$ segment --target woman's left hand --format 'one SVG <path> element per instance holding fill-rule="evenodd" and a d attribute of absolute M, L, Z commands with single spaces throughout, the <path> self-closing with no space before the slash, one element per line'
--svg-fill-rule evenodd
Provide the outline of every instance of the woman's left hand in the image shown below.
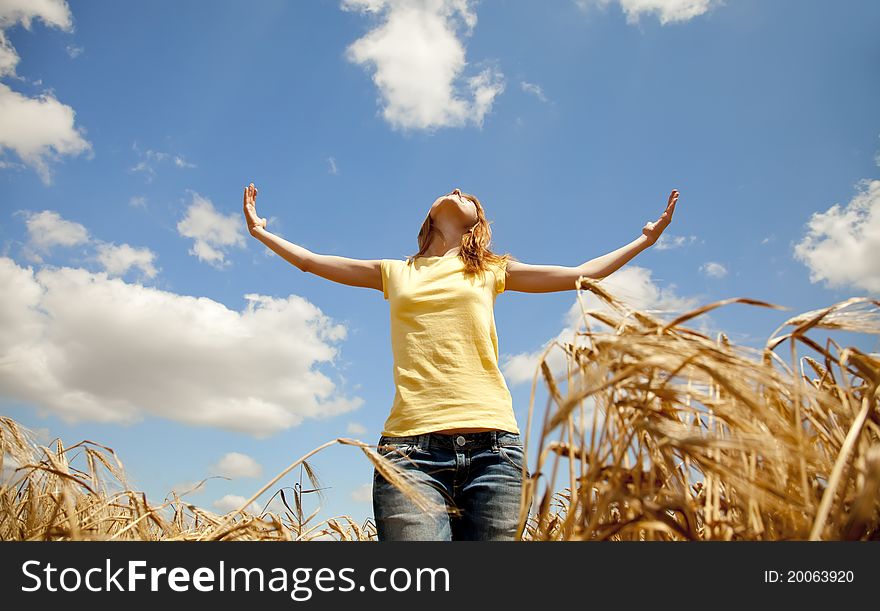
<path fill-rule="evenodd" d="M 648 244 L 653 245 L 671 222 L 676 203 L 679 195 L 678 190 L 672 190 L 668 200 L 667 207 L 661 216 L 654 222 L 647 222 L 643 227 L 642 232 L 648 239 Z"/>

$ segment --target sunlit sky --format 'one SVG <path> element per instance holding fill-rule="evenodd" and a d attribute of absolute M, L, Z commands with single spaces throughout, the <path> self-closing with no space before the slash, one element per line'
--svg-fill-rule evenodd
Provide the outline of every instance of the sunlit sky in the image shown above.
<path fill-rule="evenodd" d="M 663 239 L 602 282 L 633 306 L 666 315 L 729 297 L 750 297 L 791 308 L 786 312 L 733 303 L 698 319 L 693 326 L 757 347 L 789 316 L 857 296 L 880 294 L 880 2 L 815 0 L 590 0 L 547 2 L 420 0 L 142 2 L 0 0 L 0 390 L 0 412 L 37 431 L 42 442 L 92 440 L 116 449 L 135 487 L 154 503 L 211 475 L 219 475 L 187 499 L 217 512 L 235 509 L 278 472 L 318 445 L 341 436 L 376 443 L 394 396 L 387 302 L 378 291 L 341 285 L 299 271 L 249 235 L 241 212 L 242 189 L 252 180 L 260 190 L 256 208 L 271 231 L 316 252 L 368 259 L 402 258 L 416 251 L 418 230 L 433 199 L 457 187 L 480 198 L 493 225 L 493 249 L 529 263 L 576 265 L 633 241 L 662 212 L 671 188 L 681 192 L 674 218 Z M 501 361 L 521 430 L 526 430 L 532 376 L 547 342 L 573 335 L 574 290 L 547 294 L 503 293 L 495 302 Z M 352 446 L 333 446 L 312 458 L 323 488 L 320 517 L 349 515 L 359 524 L 371 516 L 371 464 Z M 840 340 L 876 352 L 875 339 L 843 334 Z M 540 422 L 546 395 L 539 386 L 534 419 Z M 274 487 L 294 485 L 296 471 Z M 307 513 L 318 507 L 318 498 L 308 496 Z"/>

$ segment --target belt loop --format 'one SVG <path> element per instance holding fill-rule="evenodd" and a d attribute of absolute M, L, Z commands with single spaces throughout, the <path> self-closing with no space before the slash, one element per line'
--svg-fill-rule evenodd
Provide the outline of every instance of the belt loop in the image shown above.
<path fill-rule="evenodd" d="M 419 450 L 429 450 L 429 434 L 427 433 L 417 435 L 417 440 L 416 444 Z"/>
<path fill-rule="evenodd" d="M 498 438 L 498 431 L 494 429 L 491 433 L 492 449 L 493 452 L 497 452 L 499 447 Z"/>

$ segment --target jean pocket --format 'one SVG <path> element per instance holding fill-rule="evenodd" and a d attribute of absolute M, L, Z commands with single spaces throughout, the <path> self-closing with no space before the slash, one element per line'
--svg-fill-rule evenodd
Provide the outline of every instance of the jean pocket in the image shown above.
<path fill-rule="evenodd" d="M 525 463 L 525 456 L 523 446 L 520 444 L 499 444 L 499 453 L 503 460 L 520 471 L 522 471 Z M 527 476 L 531 476 L 527 469 L 526 472 Z"/>

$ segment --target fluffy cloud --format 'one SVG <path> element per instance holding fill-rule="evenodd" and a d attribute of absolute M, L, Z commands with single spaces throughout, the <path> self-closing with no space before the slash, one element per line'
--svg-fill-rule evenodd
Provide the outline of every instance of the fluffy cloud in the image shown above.
<path fill-rule="evenodd" d="M 706 275 L 712 278 L 721 278 L 727 275 L 728 271 L 725 266 L 717 262 L 707 262 L 700 266 L 700 270 Z"/>
<path fill-rule="evenodd" d="M 249 456 L 238 452 L 231 452 L 226 454 L 214 465 L 211 468 L 212 473 L 233 479 L 242 478 L 256 478 L 262 476 L 262 467 L 256 460 Z"/>
<path fill-rule="evenodd" d="M 697 299 L 678 296 L 674 285 L 662 289 L 651 278 L 652 273 L 649 269 L 633 265 L 627 265 L 601 281 L 604 287 L 628 306 L 664 319 L 672 317 L 697 306 Z M 507 356 L 501 368 L 510 385 L 531 382 L 540 363 L 542 355 L 547 350 L 546 360 L 552 372 L 557 376 L 563 375 L 566 369 L 567 355 L 555 342 L 574 342 L 576 331 L 583 329 L 583 316 L 580 303 L 576 298 L 565 317 L 565 327 L 538 350 Z M 581 295 L 585 309 L 608 310 L 607 306 L 592 293 L 582 290 Z M 590 326 L 595 331 L 607 330 L 606 326 L 595 319 L 589 318 Z M 706 324 L 707 319 L 705 315 L 699 318 L 699 324 Z M 579 338 L 578 345 L 584 340 Z"/>
<path fill-rule="evenodd" d="M 0 27 L 6 28 L 20 21 L 28 31 L 32 26 L 33 20 L 38 18 L 44 21 L 47 25 L 59 27 L 66 30 L 72 28 L 71 16 L 65 0 L 3 0 L 0 4 Z"/>
<path fill-rule="evenodd" d="M 824 282 L 831 288 L 850 286 L 873 293 L 880 293 L 880 180 L 866 180 L 859 183 L 857 193 L 845 208 L 836 203 L 824 212 L 815 212 L 808 221 L 806 234 L 794 248 L 794 256 L 809 267 L 811 283 Z"/>
<path fill-rule="evenodd" d="M 478 18 L 467 0 L 342 0 L 343 10 L 379 15 L 382 21 L 375 28 L 349 46 L 346 52 L 350 62 L 374 68 L 373 80 L 379 90 L 385 120 L 394 128 L 431 130 L 436 128 L 462 126 L 470 123 L 481 126 L 495 99 L 504 89 L 503 75 L 495 68 L 489 67 L 470 77 L 463 77 L 466 53 L 461 38 L 470 36 Z"/>
<path fill-rule="evenodd" d="M 192 201 L 187 209 L 185 218 L 177 224 L 177 230 L 181 236 L 194 239 L 194 244 L 188 252 L 200 260 L 222 269 L 228 265 L 225 249 L 232 246 L 244 248 L 246 244 L 243 231 L 244 222 L 240 214 L 223 215 L 216 210 L 211 201 L 192 191 Z"/>
<path fill-rule="evenodd" d="M 31 29 L 33 20 L 40 19 L 48 27 L 56 27 L 65 31 L 72 31 L 73 27 L 71 15 L 66 0 L 1 0 L 0 5 L 0 77 L 15 76 L 15 71 L 20 58 L 5 36 L 5 31 L 20 22 L 27 30 Z"/>
<path fill-rule="evenodd" d="M 581 9 L 586 10 L 592 6 L 606 7 L 614 1 L 618 2 L 626 15 L 628 23 L 637 23 L 642 15 L 656 15 L 662 24 L 686 21 L 705 13 L 714 6 L 720 4 L 720 0 L 574 0 Z"/>
<path fill-rule="evenodd" d="M 156 277 L 157 271 L 153 264 L 156 255 L 148 248 L 136 248 L 126 244 L 119 245 L 103 243 L 98 246 L 97 259 L 110 276 L 124 276 L 128 270 L 134 267 L 139 268 L 146 278 Z"/>
<path fill-rule="evenodd" d="M 50 163 L 65 155 L 76 155 L 91 151 L 91 145 L 83 136 L 81 129 L 75 128 L 75 112 L 71 107 L 61 103 L 51 94 L 45 93 L 35 98 L 26 97 L 0 82 L 0 152 L 10 150 L 16 153 L 20 159 L 37 172 L 44 184 L 52 184 Z M 34 20 L 39 19 L 48 27 L 56 27 L 65 31 L 73 31 L 72 19 L 67 3 L 63 0 L 3 0 L 0 4 L 0 77 L 20 78 L 15 74 L 20 58 L 4 32 L 20 22 L 29 31 Z M 17 167 L 9 162 L 1 162 L 0 167 Z"/>
<path fill-rule="evenodd" d="M 153 263 L 157 255 L 147 248 L 136 248 L 126 244 L 119 245 L 92 240 L 86 227 L 79 223 L 62 218 L 58 212 L 47 210 L 36 213 L 25 210 L 14 213 L 24 215 L 28 239 L 23 249 L 24 256 L 31 262 L 42 263 L 43 257 L 48 255 L 53 248 L 95 244 L 96 252 L 93 259 L 99 263 L 110 276 L 121 276 L 134 267 L 139 268 L 146 278 L 153 278 L 158 273 Z"/>
<path fill-rule="evenodd" d="M 195 426 L 214 427 L 262 437 L 296 426 L 307 418 L 325 418 L 352 411 L 362 404 L 362 399 L 343 396 L 332 379 L 317 369 L 322 363 L 332 364 L 338 353 L 336 344 L 346 337 L 346 328 L 334 323 L 309 301 L 294 295 L 282 299 L 247 293 L 247 307 L 238 312 L 210 299 L 162 291 L 85 270 L 66 267 L 32 271 L 3 256 L 0 265 L 0 377 L 0 398 L 34 405 L 42 416 L 52 412 L 68 422 L 93 421 L 129 424 L 151 415 Z"/>
<path fill-rule="evenodd" d="M 76 155 L 91 150 L 91 146 L 74 125 L 75 112 L 71 107 L 63 104 L 49 94 L 44 94 L 36 98 L 30 98 L 12 90 L 5 84 L 0 83 L 0 150 L 9 149 L 15 152 L 19 158 L 36 171 L 45 185 L 51 184 L 52 178 L 49 162 L 56 161 L 63 155 Z"/>
<path fill-rule="evenodd" d="M 87 229 L 81 224 L 63 219 L 56 211 L 45 210 L 38 213 L 24 211 L 26 228 L 28 236 L 28 243 L 31 248 L 46 254 L 55 246 L 69 247 L 84 244 L 89 241 L 89 235 Z"/>

